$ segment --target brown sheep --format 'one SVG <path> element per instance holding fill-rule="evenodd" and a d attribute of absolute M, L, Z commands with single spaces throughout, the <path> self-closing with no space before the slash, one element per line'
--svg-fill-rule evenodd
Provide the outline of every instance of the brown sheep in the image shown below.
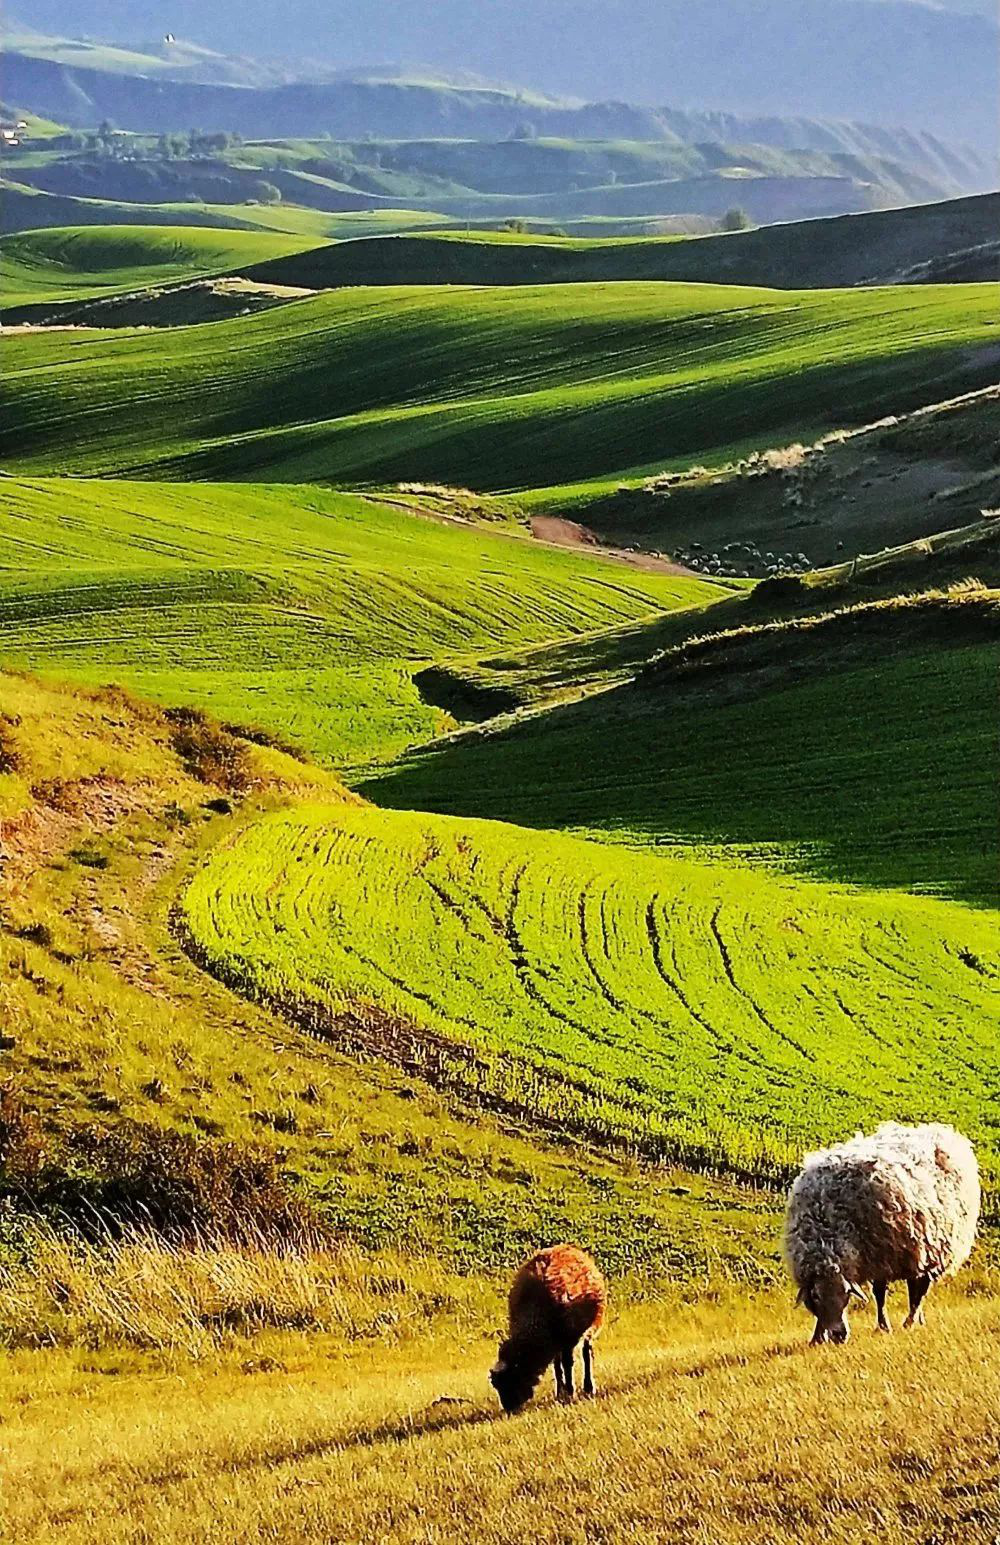
<path fill-rule="evenodd" d="M 554 1362 L 557 1399 L 564 1402 L 574 1399 L 574 1351 L 581 1338 L 584 1375 L 583 1395 L 594 1396 L 592 1341 L 603 1321 L 606 1301 L 606 1283 L 593 1258 L 575 1246 L 563 1244 L 539 1251 L 521 1266 L 516 1275 L 508 1297 L 509 1334 L 500 1346 L 490 1380 L 506 1413 L 515 1414 L 529 1401 L 544 1370 Z"/>

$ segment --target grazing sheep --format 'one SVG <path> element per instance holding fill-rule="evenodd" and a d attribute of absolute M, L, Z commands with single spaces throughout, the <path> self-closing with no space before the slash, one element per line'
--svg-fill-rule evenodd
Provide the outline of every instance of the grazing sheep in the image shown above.
<path fill-rule="evenodd" d="M 975 1239 L 980 1207 L 980 1185 L 976 1159 L 971 1144 L 951 1127 L 940 1125 L 907 1126 L 886 1122 L 876 1132 L 808 1156 L 790 1192 L 786 1220 L 786 1256 L 799 1289 L 799 1300 L 816 1318 L 813 1345 L 829 1339 L 840 1345 L 849 1336 L 846 1313 L 851 1297 L 867 1303 L 861 1284 L 872 1283 L 880 1330 L 890 1331 L 884 1303 L 889 1282 L 900 1280 L 907 1282 L 910 1310 L 905 1326 L 923 1323 L 922 1301 L 934 1281 L 956 1273 L 968 1258 Z"/>
<path fill-rule="evenodd" d="M 554 1362 L 557 1399 L 568 1402 L 574 1398 L 574 1354 L 577 1344 L 583 1339 L 584 1396 L 594 1395 L 592 1339 L 602 1324 L 606 1300 L 606 1282 L 592 1258 L 581 1249 L 564 1244 L 539 1251 L 518 1269 L 508 1297 L 509 1335 L 499 1346 L 498 1357 L 489 1377 L 505 1412 L 516 1413 L 529 1401 L 544 1370 Z"/>

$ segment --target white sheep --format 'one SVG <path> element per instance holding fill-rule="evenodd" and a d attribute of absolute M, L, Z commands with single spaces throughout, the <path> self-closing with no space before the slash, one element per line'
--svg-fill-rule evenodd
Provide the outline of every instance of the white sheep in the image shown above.
<path fill-rule="evenodd" d="M 884 1306 L 888 1283 L 899 1280 L 907 1282 L 910 1306 L 905 1328 L 923 1322 L 922 1302 L 933 1282 L 956 1273 L 970 1255 L 976 1235 L 981 1199 L 977 1161 L 969 1141 L 949 1126 L 884 1124 L 873 1133 L 808 1156 L 789 1196 L 785 1232 L 786 1257 L 799 1291 L 798 1299 L 817 1319 L 812 1343 L 847 1341 L 847 1310 L 851 1297 L 867 1303 L 861 1284 L 872 1283 L 880 1331 L 891 1330 Z"/>

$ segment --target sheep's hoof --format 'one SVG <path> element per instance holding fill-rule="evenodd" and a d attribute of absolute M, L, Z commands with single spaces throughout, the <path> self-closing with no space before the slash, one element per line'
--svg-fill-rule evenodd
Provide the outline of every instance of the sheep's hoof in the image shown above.
<path fill-rule="evenodd" d="M 565 1391 L 560 1391 L 557 1395 L 557 1401 L 562 1404 L 569 1404 L 573 1403 L 575 1397 L 572 1393 Z"/>
<path fill-rule="evenodd" d="M 877 1332 L 883 1334 L 892 1334 L 892 1326 L 887 1320 L 878 1322 L 877 1327 Z"/>

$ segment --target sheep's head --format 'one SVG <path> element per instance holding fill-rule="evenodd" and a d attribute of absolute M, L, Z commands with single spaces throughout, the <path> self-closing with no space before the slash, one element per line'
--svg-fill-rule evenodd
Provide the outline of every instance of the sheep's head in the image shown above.
<path fill-rule="evenodd" d="M 511 1340 L 504 1340 L 499 1346 L 497 1360 L 490 1372 L 490 1381 L 498 1396 L 503 1410 L 509 1414 L 515 1414 L 525 1406 L 533 1394 L 541 1373 L 537 1366 L 537 1359 L 526 1357 L 523 1351 Z"/>
<path fill-rule="evenodd" d="M 847 1313 L 852 1297 L 863 1304 L 867 1302 L 866 1296 L 856 1283 L 849 1280 L 838 1266 L 830 1264 L 811 1274 L 801 1284 L 797 1302 L 805 1307 L 817 1320 L 812 1340 L 814 1345 L 829 1340 L 837 1344 L 845 1344 L 849 1335 Z"/>

